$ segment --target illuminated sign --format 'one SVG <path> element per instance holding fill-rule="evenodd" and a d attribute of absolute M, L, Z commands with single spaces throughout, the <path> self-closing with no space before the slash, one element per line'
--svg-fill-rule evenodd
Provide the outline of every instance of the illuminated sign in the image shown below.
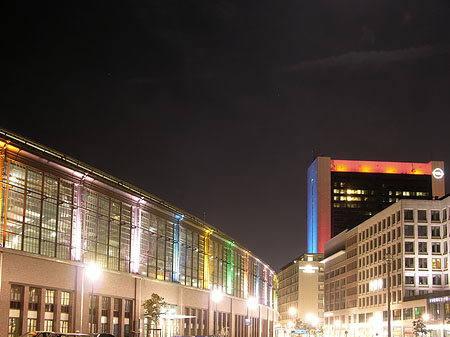
<path fill-rule="evenodd" d="M 440 168 L 435 168 L 432 172 L 433 177 L 437 179 L 439 179 L 443 178 L 444 174 L 443 170 Z"/>

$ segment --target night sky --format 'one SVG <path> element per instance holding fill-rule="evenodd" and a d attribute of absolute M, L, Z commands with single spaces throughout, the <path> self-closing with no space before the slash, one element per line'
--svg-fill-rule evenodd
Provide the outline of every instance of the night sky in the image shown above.
<path fill-rule="evenodd" d="M 275 0 L 271 1 L 151 0 L 145 1 L 9 1 L 3 7 L 5 25 L 2 31 L 2 75 L 3 83 L 0 126 L 55 149 L 139 187 L 208 222 L 233 237 L 277 270 L 306 250 L 306 170 L 311 162 L 313 153 L 341 159 L 416 161 L 444 160 L 450 166 L 450 0 Z"/>

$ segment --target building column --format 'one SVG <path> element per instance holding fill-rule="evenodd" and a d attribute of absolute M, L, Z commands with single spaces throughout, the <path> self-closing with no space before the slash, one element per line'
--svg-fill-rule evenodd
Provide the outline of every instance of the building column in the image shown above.
<path fill-rule="evenodd" d="M 114 324 L 113 320 L 114 310 L 114 299 L 112 296 L 110 300 L 110 305 L 108 309 L 108 326 L 109 328 L 107 332 L 109 333 L 113 333 L 114 331 Z"/>
<path fill-rule="evenodd" d="M 86 330 L 85 325 L 86 323 L 84 317 L 89 317 L 89 306 L 86 307 L 85 299 L 84 280 L 84 267 L 76 266 L 75 280 L 73 300 L 73 307 L 72 316 L 73 328 L 75 332 L 88 332 L 88 327 Z M 89 305 L 89 303 L 86 304 Z"/>
<path fill-rule="evenodd" d="M 38 304 L 38 311 L 37 322 L 36 327 L 38 331 L 43 331 L 44 329 L 45 309 L 45 296 L 46 290 L 45 288 L 41 288 L 40 290 L 40 294 Z"/>
<path fill-rule="evenodd" d="M 21 315 L 21 335 L 27 332 L 28 311 L 29 295 L 29 286 L 25 285 L 23 288 L 23 297 L 22 306 L 23 304 Z"/>
<path fill-rule="evenodd" d="M 92 332 L 99 333 L 101 332 L 101 318 L 102 306 L 101 308 L 102 302 L 102 296 L 98 295 L 97 296 L 97 301 L 96 306 L 97 310 L 96 327 L 96 331 L 94 331 Z M 95 292 L 94 294 L 93 293 L 95 299 Z"/>
<path fill-rule="evenodd" d="M 119 310 L 119 336 L 122 337 L 124 336 L 124 332 L 125 312 L 125 299 L 121 299 L 121 304 Z"/>
<path fill-rule="evenodd" d="M 60 332 L 61 310 L 61 291 L 59 290 L 55 290 L 54 307 L 54 331 L 56 332 Z"/>

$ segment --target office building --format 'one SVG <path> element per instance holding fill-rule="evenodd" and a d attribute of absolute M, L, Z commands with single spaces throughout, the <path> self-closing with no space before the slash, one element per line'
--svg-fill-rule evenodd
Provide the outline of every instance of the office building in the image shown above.
<path fill-rule="evenodd" d="M 444 171 L 444 163 L 437 161 L 422 163 L 387 162 L 339 160 L 328 157 L 317 157 L 308 169 L 307 178 L 307 203 L 308 253 L 324 253 L 324 243 L 346 229 L 350 229 L 394 203 L 401 199 L 430 199 L 444 196 L 445 192 Z"/>
<path fill-rule="evenodd" d="M 317 330 L 321 329 L 323 324 L 324 286 L 324 266 L 322 262 L 323 254 L 303 254 L 282 268 L 280 272 L 277 274 L 279 283 L 278 290 L 278 302 L 280 331 L 286 331 L 286 334 L 290 334 L 292 330 L 305 329 L 313 329 Z"/>
<path fill-rule="evenodd" d="M 391 316 L 392 336 L 412 336 L 414 319 L 425 318 L 424 313 L 428 314 L 427 328 L 432 330 L 431 336 L 449 336 L 450 305 L 448 295 L 450 290 L 449 279 L 449 237 L 450 225 L 448 215 L 450 211 L 450 196 L 439 200 L 400 200 L 352 229 L 343 231 L 325 244 L 325 258 L 323 262 L 325 266 L 325 328 L 326 336 L 382 336 L 387 334 L 388 322 L 388 303 L 391 303 Z"/>
<path fill-rule="evenodd" d="M 0 336 L 16 337 L 28 331 L 45 330 L 60 332 L 108 332 L 120 337 L 135 336 L 152 336 L 152 329 L 159 329 L 158 336 L 162 337 L 178 335 L 217 335 L 243 337 L 273 337 L 276 323 L 276 277 L 272 268 L 239 243 L 218 229 L 161 199 L 52 149 L 5 130 L 0 131 Z M 166 303 L 158 327 L 145 316 L 142 305 L 154 293 L 163 297 Z M 100 272 L 92 273 L 90 267 L 100 266 Z M 211 296 L 218 291 L 223 296 Z"/>

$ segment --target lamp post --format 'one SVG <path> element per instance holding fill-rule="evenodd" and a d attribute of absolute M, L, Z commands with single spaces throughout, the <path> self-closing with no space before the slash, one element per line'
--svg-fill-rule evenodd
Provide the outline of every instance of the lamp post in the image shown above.
<path fill-rule="evenodd" d="M 217 288 L 215 288 L 212 293 L 211 297 L 213 301 L 215 304 L 214 323 L 214 335 L 216 335 L 216 329 L 218 320 L 217 317 L 218 316 L 217 309 L 217 303 L 221 302 L 223 298 L 223 294 L 221 290 Z"/>
<path fill-rule="evenodd" d="M 292 330 L 295 329 L 296 329 L 296 317 L 293 317 L 296 315 L 297 311 L 298 310 L 294 307 L 290 307 L 288 310 L 289 316 L 290 316 L 293 323 L 291 328 L 290 335 L 292 335 Z"/>
<path fill-rule="evenodd" d="M 90 309 L 90 323 L 89 327 L 90 333 L 91 335 L 93 332 L 93 314 L 94 308 L 93 304 L 94 298 L 94 282 L 98 280 L 101 274 L 101 268 L 97 265 L 94 263 L 90 263 L 92 264 L 87 265 L 85 270 L 86 274 L 86 277 L 90 280 L 91 284 L 91 288 Z"/>
<path fill-rule="evenodd" d="M 391 337 L 391 277 L 390 272 L 391 274 L 391 268 L 392 256 L 388 253 L 384 259 L 386 261 L 387 265 L 387 290 L 388 294 L 387 299 L 388 303 L 387 304 L 388 324 L 388 337 Z"/>

